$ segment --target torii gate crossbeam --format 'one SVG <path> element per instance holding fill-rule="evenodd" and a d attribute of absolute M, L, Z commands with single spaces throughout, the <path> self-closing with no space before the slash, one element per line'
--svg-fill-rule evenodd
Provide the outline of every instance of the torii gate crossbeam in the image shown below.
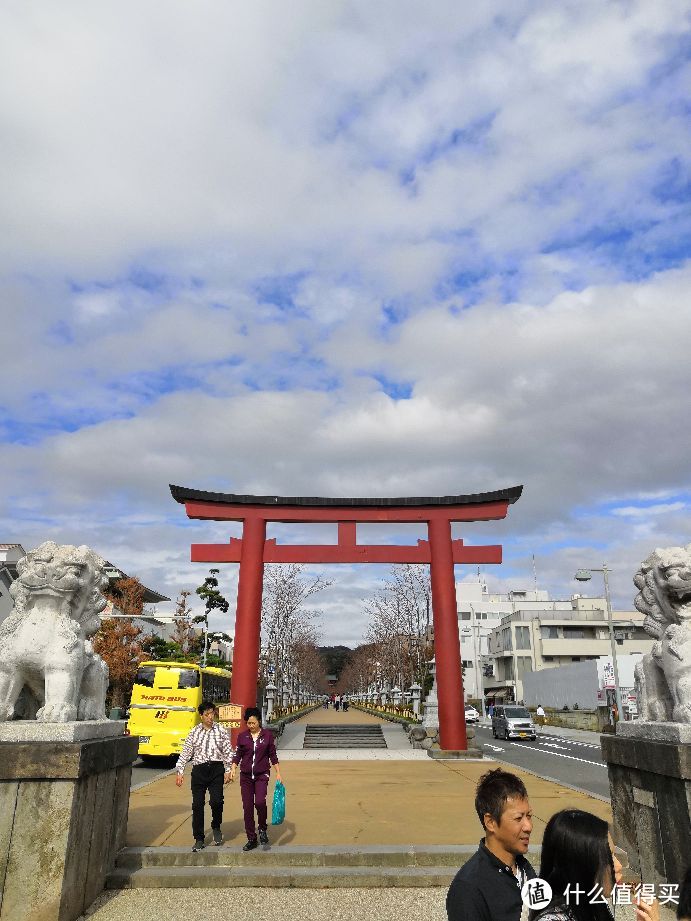
<path fill-rule="evenodd" d="M 242 538 L 231 538 L 227 544 L 192 544 L 190 557 L 193 562 L 240 564 L 236 615 L 232 686 L 232 702 L 245 706 L 255 706 L 260 645 L 263 568 L 265 563 L 417 563 L 430 564 L 441 749 L 461 751 L 467 748 L 454 569 L 454 564 L 491 564 L 502 562 L 502 546 L 465 546 L 462 540 L 452 540 L 451 524 L 455 522 L 503 519 L 522 491 L 522 486 L 481 494 L 418 498 L 343 499 L 238 495 L 208 492 L 171 485 L 172 498 L 185 505 L 189 519 L 242 521 Z M 267 522 L 318 523 L 338 523 L 338 543 L 333 545 L 281 545 L 265 538 Z M 361 545 L 357 543 L 357 523 L 426 523 L 428 540 L 419 540 L 416 546 Z"/>

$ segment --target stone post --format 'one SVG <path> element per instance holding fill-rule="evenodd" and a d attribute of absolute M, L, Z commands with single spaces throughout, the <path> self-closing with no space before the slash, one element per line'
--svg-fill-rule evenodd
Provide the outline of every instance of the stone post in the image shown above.
<path fill-rule="evenodd" d="M 431 733 L 438 730 L 439 726 L 438 698 L 437 693 L 437 678 L 435 671 L 433 685 L 424 703 L 423 718 L 422 723 L 423 727 Z"/>
<path fill-rule="evenodd" d="M 419 684 L 415 683 L 410 688 L 412 700 L 412 705 L 415 716 L 419 718 L 420 714 L 420 709 L 421 693 L 422 689 Z"/>
<path fill-rule="evenodd" d="M 396 685 L 391 691 L 393 702 L 396 707 L 400 706 L 402 693 L 400 688 Z"/>
<path fill-rule="evenodd" d="M 274 710 L 274 702 L 277 688 L 272 682 L 266 686 L 265 690 L 266 708 L 266 718 L 267 722 L 271 720 Z"/>

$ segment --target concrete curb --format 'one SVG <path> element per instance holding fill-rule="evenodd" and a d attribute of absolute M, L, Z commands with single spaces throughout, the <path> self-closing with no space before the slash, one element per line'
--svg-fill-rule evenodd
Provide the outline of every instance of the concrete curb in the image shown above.
<path fill-rule="evenodd" d="M 244 853 L 240 847 L 209 848 L 195 854 L 186 848 L 129 848 L 119 852 L 116 870 L 108 877 L 109 889 L 170 888 L 216 888 L 260 886 L 270 888 L 414 888 L 447 887 L 459 869 L 477 850 L 477 845 L 439 846 L 391 846 L 372 845 L 368 846 L 285 846 Z M 539 865 L 539 848 L 531 848 L 529 854 Z"/>
<path fill-rule="evenodd" d="M 130 793 L 136 792 L 162 779 L 163 778 L 171 776 L 176 773 L 176 768 L 174 767 L 169 770 L 156 775 L 155 777 L 148 779 L 130 787 Z"/>

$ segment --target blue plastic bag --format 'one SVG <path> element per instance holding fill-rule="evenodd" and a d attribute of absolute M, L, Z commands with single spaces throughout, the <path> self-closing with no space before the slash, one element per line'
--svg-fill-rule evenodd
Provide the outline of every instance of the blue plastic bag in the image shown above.
<path fill-rule="evenodd" d="M 283 783 L 277 780 L 275 785 L 272 808 L 272 825 L 279 825 L 283 823 L 285 816 L 285 787 Z"/>

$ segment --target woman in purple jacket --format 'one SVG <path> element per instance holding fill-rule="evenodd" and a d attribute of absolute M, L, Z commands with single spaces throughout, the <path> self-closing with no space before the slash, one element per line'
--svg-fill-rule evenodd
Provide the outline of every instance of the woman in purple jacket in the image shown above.
<path fill-rule="evenodd" d="M 240 765 L 240 786 L 247 842 L 242 851 L 249 851 L 256 848 L 260 842 L 263 846 L 268 844 L 267 824 L 267 806 L 266 801 L 271 765 L 275 767 L 277 780 L 281 781 L 280 768 L 273 733 L 261 727 L 261 712 L 256 708 L 246 708 L 244 717 L 248 729 L 238 734 L 236 750 L 231 769 L 231 781 L 235 779 L 236 765 Z M 259 835 L 258 843 L 254 817 L 255 806 L 257 814 Z"/>

